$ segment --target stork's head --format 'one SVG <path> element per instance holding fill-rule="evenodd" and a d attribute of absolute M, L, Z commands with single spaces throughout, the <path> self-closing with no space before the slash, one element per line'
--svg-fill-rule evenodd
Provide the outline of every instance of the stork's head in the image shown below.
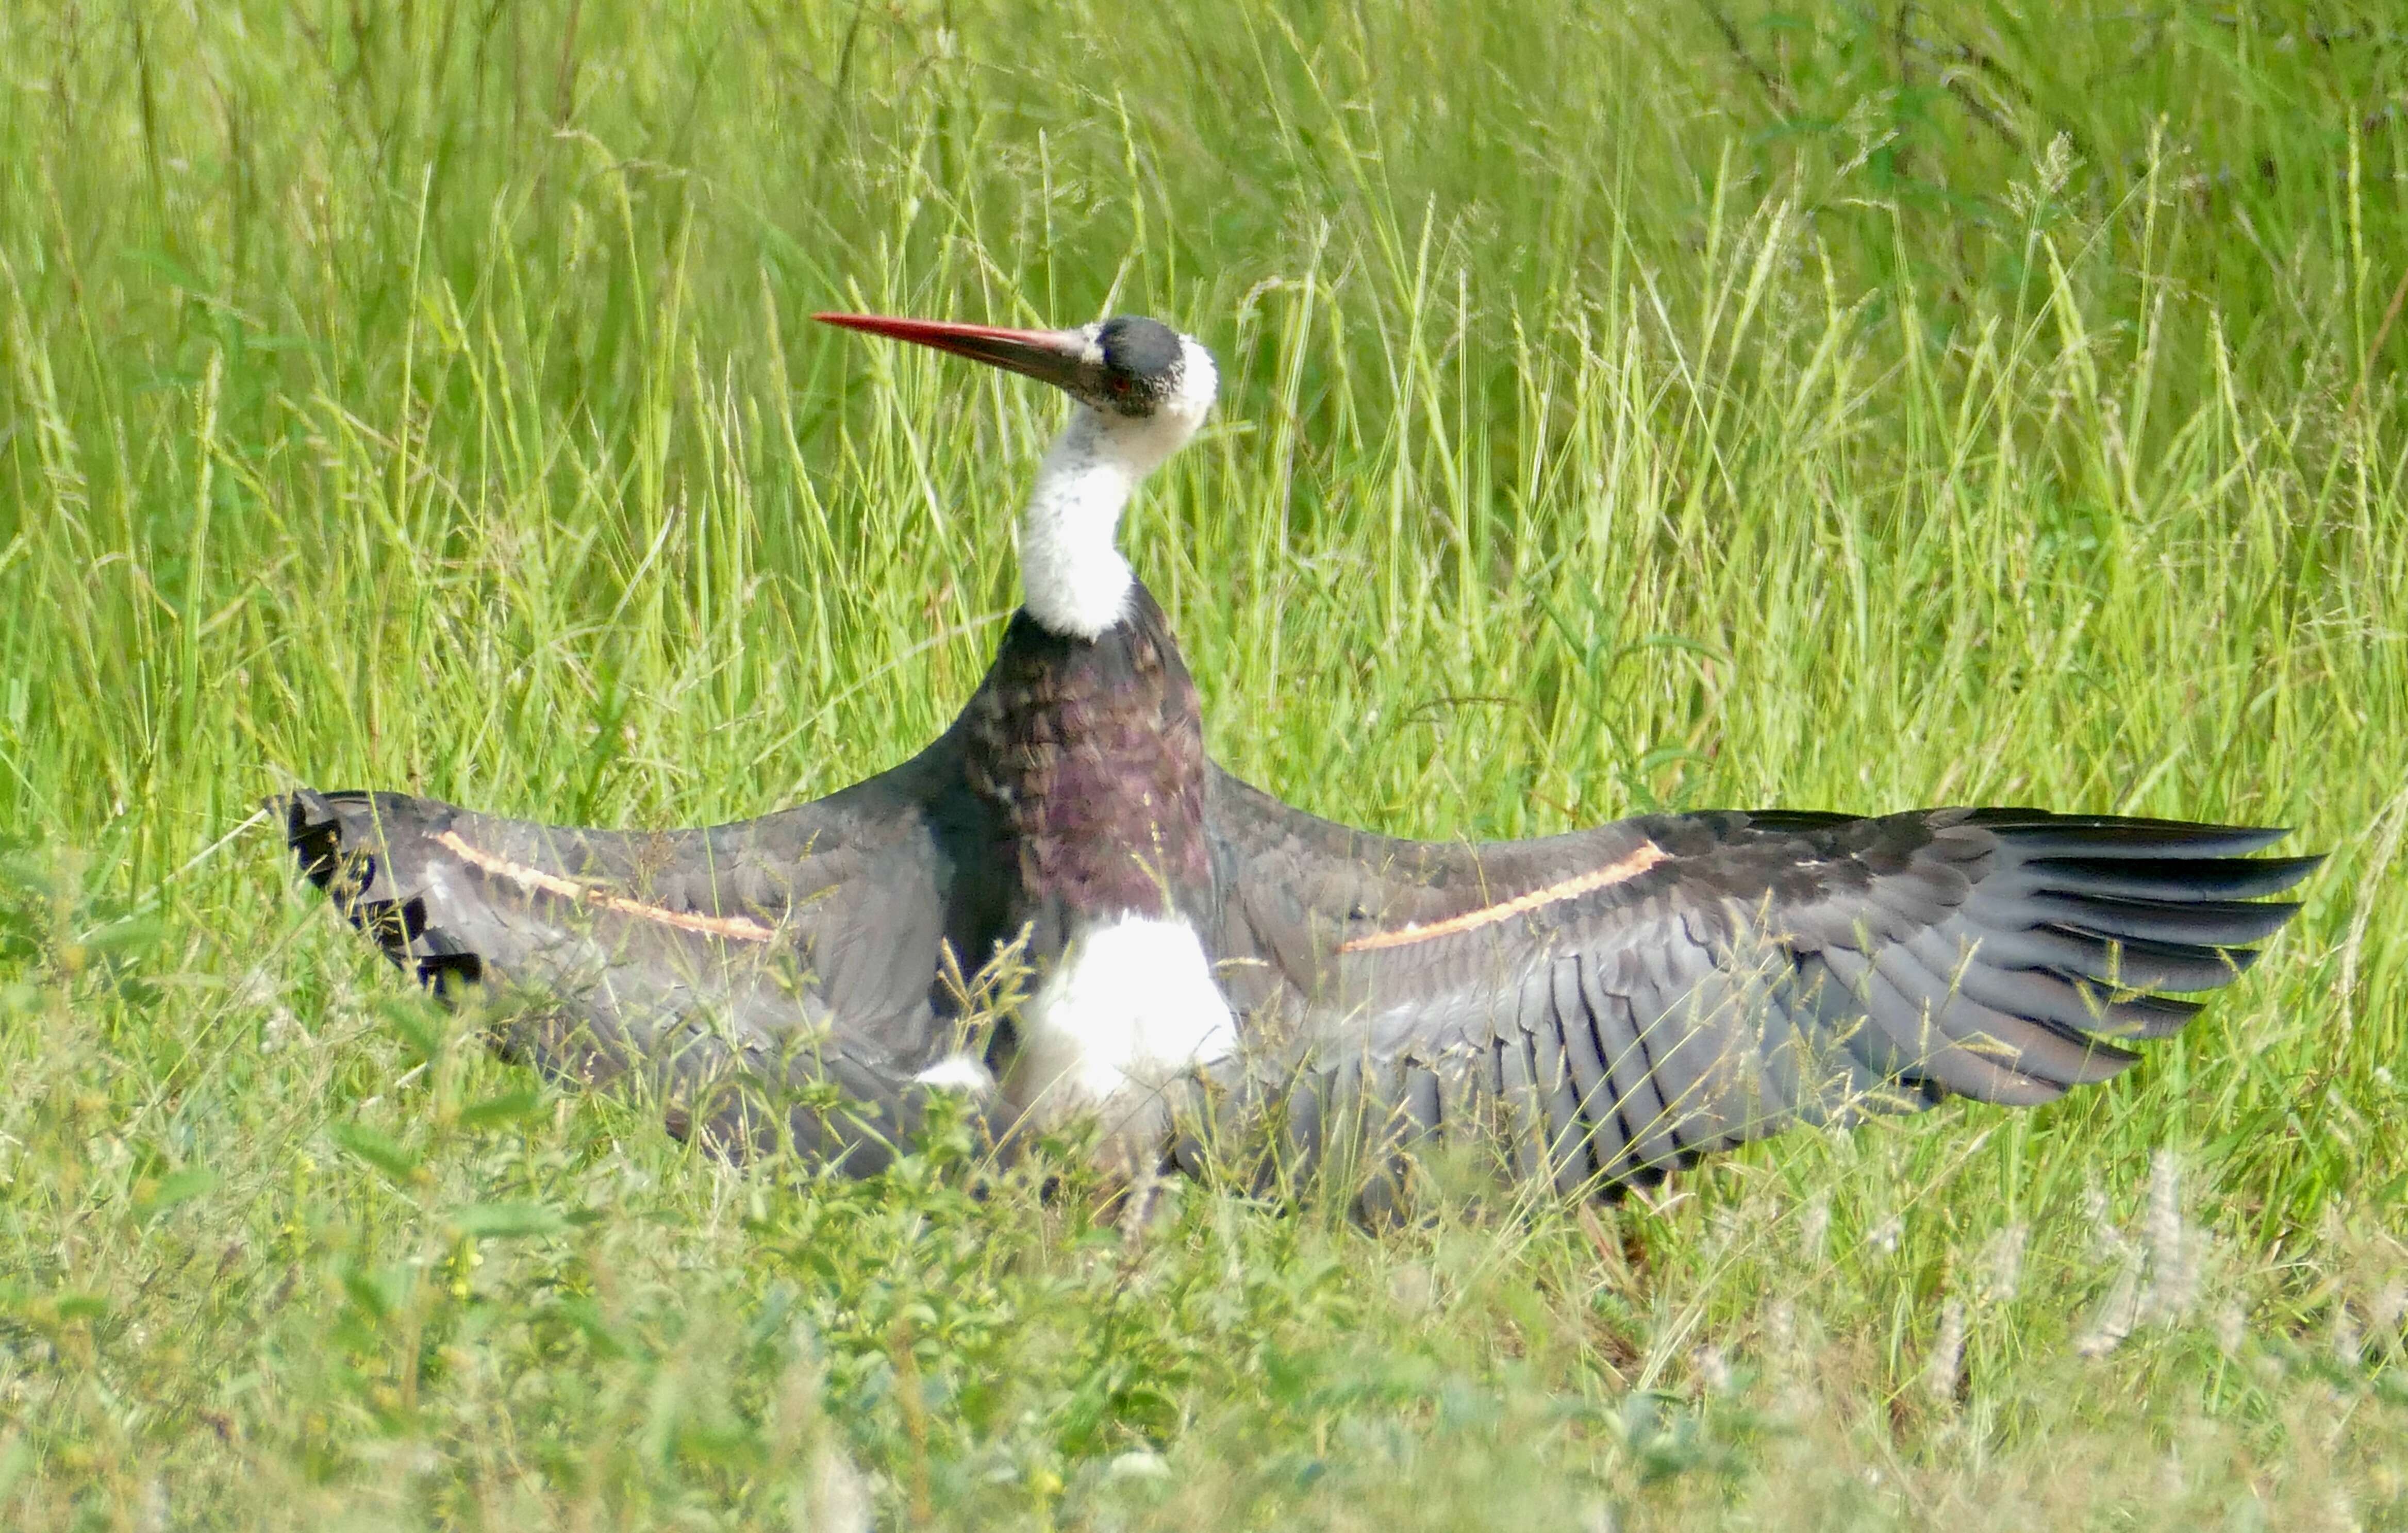
<path fill-rule="evenodd" d="M 1217 370 L 1210 352 L 1196 340 L 1154 319 L 1125 315 L 1066 330 L 1022 330 L 856 314 L 823 313 L 814 317 L 830 324 L 921 344 L 1039 380 L 1064 390 L 1096 417 L 1089 424 L 1149 469 L 1178 451 L 1200 426 L 1217 394 Z"/>

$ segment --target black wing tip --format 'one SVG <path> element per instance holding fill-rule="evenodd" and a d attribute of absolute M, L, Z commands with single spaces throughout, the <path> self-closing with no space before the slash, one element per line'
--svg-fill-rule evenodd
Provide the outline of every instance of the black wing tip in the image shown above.
<path fill-rule="evenodd" d="M 429 836 L 452 824 L 458 811 L 447 802 L 388 791 L 354 790 L 322 790 L 301 785 L 265 799 L 263 809 L 284 821 L 288 844 L 296 849 L 332 835 L 344 843 L 346 850 L 364 851 L 370 838 L 380 839 L 395 830 Z"/>
<path fill-rule="evenodd" d="M 2096 851 L 2085 852 L 2040 854 L 2027 857 L 2024 866 L 2045 880 L 2047 887 L 2074 895 L 2182 901 L 2248 900 L 2286 893 L 2300 884 L 2329 859 L 2326 853 L 2282 857 L 2200 857 L 2162 859 Z"/>
<path fill-rule="evenodd" d="M 287 845 L 295 857 L 303 875 L 322 890 L 334 893 L 332 886 L 347 857 L 366 856 L 364 850 L 351 844 L 342 813 L 327 796 L 304 785 L 268 799 L 265 807 L 283 819 Z M 348 904 L 337 896 L 338 905 Z"/>
<path fill-rule="evenodd" d="M 2028 1039 L 2007 1035 L 1995 1081 L 1959 1062 L 1941 1081 L 1956 1094 L 2017 1103 L 2108 1079 L 2138 1063 L 2140 1053 L 2121 1045 L 2162 1038 L 2180 1030 L 2206 1003 L 2176 998 L 2229 985 L 2259 961 L 2259 947 L 2300 912 L 2299 901 L 2258 898 L 2293 889 L 2325 863 L 2325 853 L 2259 859 L 2246 855 L 2290 835 L 2289 827 L 2241 826 L 2105 816 L 2069 816 L 2012 808 L 1932 811 L 1926 822 L 1938 831 L 1960 825 L 1988 833 L 2005 856 L 1995 871 L 2021 870 L 1961 907 L 1968 918 L 2005 946 L 1964 983 L 1977 1001 L 2039 1032 Z M 2041 1035 L 2062 1040 L 2054 1047 L 2031 1047 Z"/>
<path fill-rule="evenodd" d="M 2110 894 L 2078 891 L 2050 891 L 2039 899 L 2048 918 L 2035 924 L 2100 942 L 2116 942 L 2139 952 L 2208 959 L 2216 953 L 2254 951 L 2254 945 L 2271 939 L 2304 908 L 2297 901 L 2200 897 L 2167 900 L 2128 898 Z"/>
<path fill-rule="evenodd" d="M 335 818 L 332 807 L 317 790 L 302 784 L 285 792 L 269 795 L 260 804 L 263 811 L 284 822 L 288 844 L 294 844 L 314 826 Z"/>
<path fill-rule="evenodd" d="M 2037 926 L 2119 951 L 2128 971 L 2140 976 L 2134 989 L 2197 993 L 2227 985 L 2261 956 L 2257 944 L 2270 939 L 2300 912 L 2302 902 L 2264 898 L 2293 890 L 2325 864 L 2329 852 L 2267 858 L 2247 855 L 2293 834 L 2291 827 L 2240 826 L 2104 816 L 2027 816 L 2021 811 L 1976 811 L 1972 817 L 2014 852 L 2027 873 L 2038 876 L 2037 900 L 2049 913 Z"/>
<path fill-rule="evenodd" d="M 2116 816 L 2047 815 L 2028 810 L 1974 810 L 1958 823 L 1989 830 L 2006 843 L 2038 855 L 2093 855 L 2145 860 L 2229 859 L 2258 852 L 2294 833 L 2291 827 L 2253 826 Z"/>
<path fill-rule="evenodd" d="M 2283 858 L 2253 859 L 2247 857 L 2296 833 L 2296 827 L 2250 825 L 2103 814 L 2071 814 L 2021 806 L 1957 806 L 1880 815 L 1785 809 L 1751 809 L 1739 816 L 1753 829 L 1798 834 L 1836 831 L 1857 825 L 1918 823 L 1931 832 L 1963 826 L 1987 830 L 2031 859 L 2112 858 L 2145 861 L 2243 860 L 2284 881 L 2266 887 L 2268 894 L 2292 886 L 2320 867 L 2329 853 L 2318 852 Z"/>
<path fill-rule="evenodd" d="M 372 809 L 379 795 L 356 790 L 320 791 L 304 783 L 263 800 L 263 809 L 283 821 L 288 844 L 298 851 L 305 840 L 332 833 L 340 837 L 351 831 L 351 811 Z"/>
<path fill-rule="evenodd" d="M 349 790 L 323 792 L 303 785 L 269 798 L 264 807 L 283 818 L 287 843 L 308 881 L 327 894 L 343 918 L 377 944 L 386 956 L 440 999 L 455 999 L 460 984 L 480 982 L 484 977 L 484 958 L 446 930 L 430 923 L 423 897 L 396 897 L 378 852 L 366 844 L 370 828 L 356 822 L 357 815 L 378 816 L 383 809 L 415 803 L 404 795 Z"/>
<path fill-rule="evenodd" d="M 2099 1003 L 2097 1023 L 2083 1036 L 2126 1041 L 2155 1041 L 2180 1033 L 2210 1003 L 2163 995 L 2141 993 L 2124 998 Z"/>
<path fill-rule="evenodd" d="M 2278 893 L 2295 887 L 2322 867 L 2332 854 L 2325 851 L 2278 858 L 2255 859 L 2253 864 L 2270 878 L 2280 876 L 2283 881 L 2268 886 L 2266 893 Z M 2291 834 L 2286 828 L 2282 835 Z"/>

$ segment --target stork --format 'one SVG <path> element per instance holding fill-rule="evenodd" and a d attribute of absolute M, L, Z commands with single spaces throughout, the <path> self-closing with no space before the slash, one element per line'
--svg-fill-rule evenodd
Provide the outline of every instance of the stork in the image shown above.
<path fill-rule="evenodd" d="M 2299 908 L 2277 900 L 2322 859 L 2256 856 L 2284 831 L 1998 808 L 1948 808 L 1874 817 L 1791 811 L 1653 814 L 1533 841 L 1466 843 L 1395 839 L 1312 817 L 1219 769 L 1205 754 L 1196 690 L 1159 608 L 1115 546 L 1119 518 L 1139 483 L 1191 438 L 1214 402 L 1218 373 L 1203 345 L 1147 318 L 1040 332 L 832 313 L 825 322 L 1006 367 L 1068 392 L 1071 418 L 1040 464 L 1017 528 L 1025 599 L 968 706 L 939 738 L 901 765 L 815 802 L 711 829 L 628 832 L 542 826 L 395 794 L 294 792 L 283 803 L 289 840 L 303 868 L 394 960 L 445 994 L 472 980 L 538 996 L 500 1024 L 499 1046 L 581 1082 L 639 1069 L 658 1091 L 670 1125 L 740 1155 L 786 1130 L 798 1150 L 854 1173 L 884 1166 L 937 1090 L 967 1090 L 1004 1130 L 1095 1113 L 1122 1168 L 1160 1161 L 1185 1082 L 1216 1079 L 1272 1121 L 1270 1139 L 1308 1160 L 1369 1122 L 1389 1152 L 1500 1125 L 1516 1170 L 1570 1192 L 1619 1190 L 1788 1125 L 1926 1108 L 1951 1095 L 2028 1105 L 2118 1073 L 2138 1057 L 2120 1044 L 2173 1032 Z M 1031 967 L 1027 996 L 984 1048 L 963 1052 L 955 974 L 1010 948 Z"/>

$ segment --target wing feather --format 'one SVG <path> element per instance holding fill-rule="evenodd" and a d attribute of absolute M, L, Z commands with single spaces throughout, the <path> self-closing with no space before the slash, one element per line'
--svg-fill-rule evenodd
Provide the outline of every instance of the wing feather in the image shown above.
<path fill-rule="evenodd" d="M 1570 1077 L 1578 1120 L 1586 1129 L 1585 1148 L 1589 1172 L 1608 1178 L 1626 1176 L 1632 1166 L 1630 1125 L 1614 1090 L 1595 1020 L 1580 981 L 1581 959 L 1578 953 L 1560 954 L 1551 966 L 1554 1016 L 1562 1039 L 1567 1067 Z"/>
<path fill-rule="evenodd" d="M 1922 1109 L 1951 1094 L 2027 1106 L 2114 1075 L 2138 1057 L 2112 1042 L 2176 1031 L 2201 1004 L 2153 992 L 2210 990 L 2232 981 L 2299 907 L 2262 899 L 2298 884 L 2321 858 L 2251 858 L 2283 831 L 2012 809 L 1938 809 L 1873 818 L 1793 811 L 1649 816 L 1537 841 L 1456 845 L 1394 840 L 1317 820 L 1217 771 L 1207 799 L 1223 897 L 1223 949 L 1263 963 L 1291 1049 L 1437 1059 L 1467 1048 L 1480 1063 L 1463 1090 L 1501 1103 L 1512 1162 L 1525 1177 L 1626 1185 L 1798 1121 L 1844 1123 L 1869 1112 Z M 1473 1122 L 1478 1103 L 1456 1104 L 1440 1067 L 1440 1119 Z"/>
<path fill-rule="evenodd" d="M 1549 1167 L 1544 1141 L 1545 1118 L 1535 1056 L 1535 1035 L 1526 1023 L 1525 1007 L 1517 1005 L 1512 1024 L 1499 1029 L 1493 1045 L 1503 1087 L 1506 1125 L 1516 1176 L 1525 1182 L 1537 1180 Z M 1526 1002 L 1526 983 L 1521 999 Z"/>
<path fill-rule="evenodd" d="M 1673 1124 L 1656 1077 L 1627 988 L 1619 992 L 1607 988 L 1604 968 L 1612 960 L 1604 953 L 1577 952 L 1583 997 L 1605 1054 L 1616 1111 L 1625 1135 L 1626 1157 L 1635 1156 L 1637 1168 L 1674 1165 L 1682 1150 L 1672 1135 Z"/>
<path fill-rule="evenodd" d="M 1876 967 L 1894 978 L 1900 989 L 1922 997 L 1949 1042 L 2014 1060 L 2014 1069 L 2058 1088 L 2104 1081 L 2136 1062 L 2139 1056 L 2042 1018 L 2020 1016 L 1980 1000 L 1967 992 L 1963 980 L 1977 969 L 1973 954 L 1966 952 L 1954 965 L 1930 964 L 1919 940 L 1885 944 L 1872 955 Z"/>
<path fill-rule="evenodd" d="M 613 832 L 515 822 L 403 795 L 296 791 L 282 802 L 289 841 L 304 871 L 398 965 L 447 995 L 466 979 L 518 998 L 498 1010 L 496 1046 L 557 1075 L 592 1084 L 635 1071 L 657 1096 L 669 1125 L 732 1152 L 764 1147 L 784 1126 L 799 1150 L 861 1172 L 882 1166 L 917 1118 L 915 1077 L 953 1042 L 937 983 L 941 942 L 972 940 L 951 876 L 962 839 L 977 835 L 974 807 L 946 798 L 951 735 L 911 762 L 812 804 L 737 824 L 677 832 Z M 839 1106 L 826 1111 L 796 1104 L 796 1089 L 817 1080 L 833 1085 Z"/>

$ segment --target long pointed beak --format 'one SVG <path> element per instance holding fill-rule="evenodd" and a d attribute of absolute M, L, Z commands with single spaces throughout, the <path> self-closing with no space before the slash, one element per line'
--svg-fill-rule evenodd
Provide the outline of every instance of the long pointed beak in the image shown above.
<path fill-rule="evenodd" d="M 1067 390 L 1090 360 L 1091 341 L 1079 330 L 1024 330 L 862 314 L 824 312 L 812 316 L 821 322 L 924 346 L 1018 373 Z"/>

